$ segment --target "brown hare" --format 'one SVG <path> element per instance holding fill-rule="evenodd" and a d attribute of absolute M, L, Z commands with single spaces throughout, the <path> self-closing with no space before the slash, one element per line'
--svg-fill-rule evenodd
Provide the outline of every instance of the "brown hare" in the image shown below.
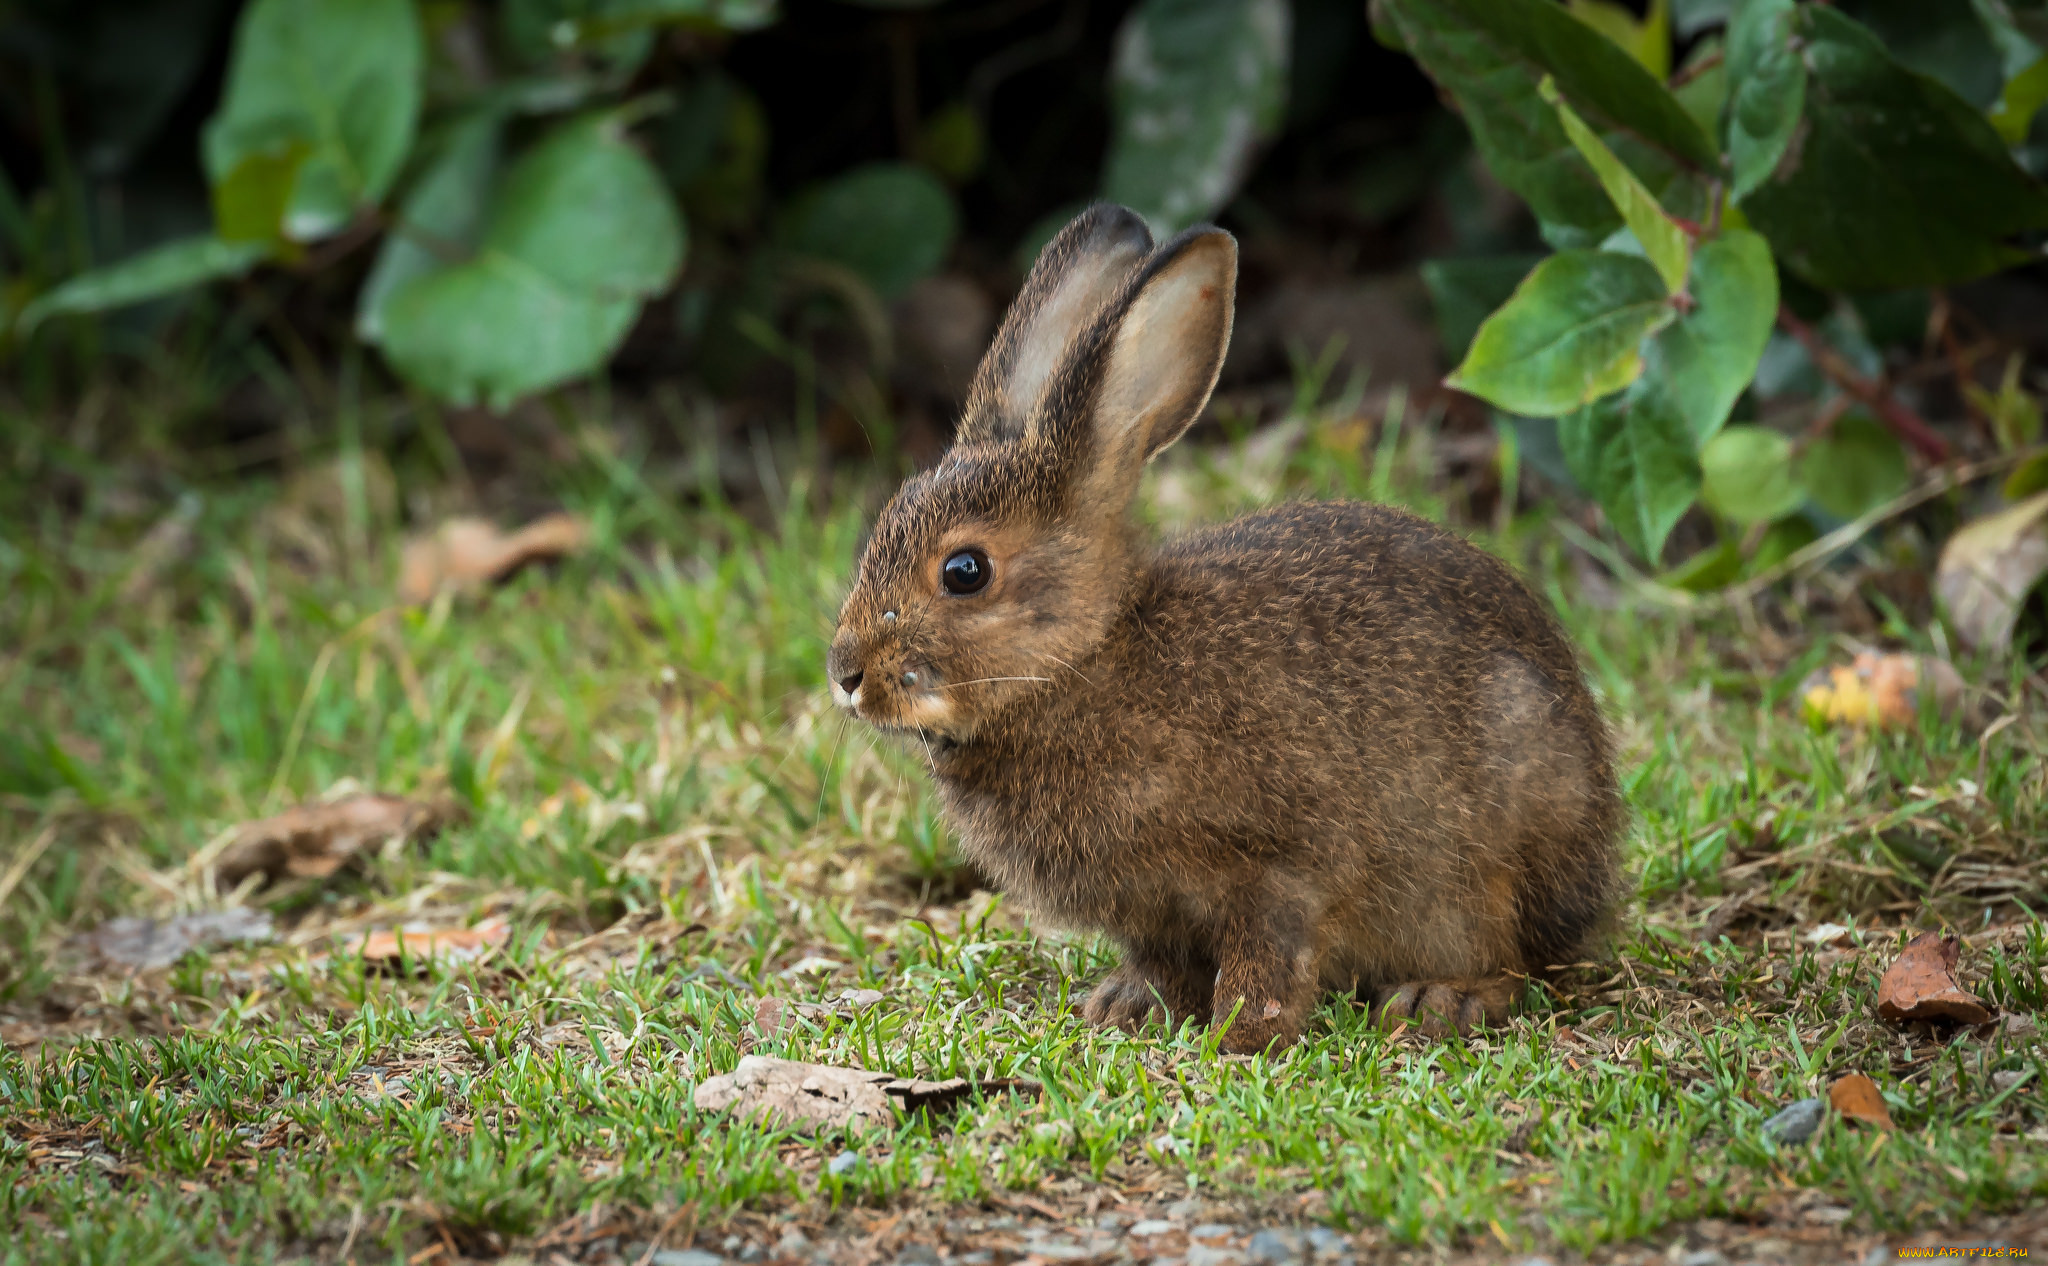
<path fill-rule="evenodd" d="M 877 728 L 918 736 L 965 856 L 1038 916 L 1111 936 L 1124 958 L 1084 1003 L 1090 1022 L 1127 1027 L 1193 1015 L 1227 1027 L 1222 1049 L 1247 1053 L 1293 1042 L 1323 989 L 1346 989 L 1434 1034 L 1504 1017 L 1524 975 L 1574 957 L 1615 902 L 1620 808 L 1606 731 L 1559 624 L 1505 564 L 1451 533 L 1399 510 L 1359 503 L 1286 504 L 1156 545 L 1143 540 L 1128 514 L 1146 461 L 1191 425 L 1211 394 L 1232 330 L 1237 247 L 1225 231 L 1198 226 L 1157 247 L 1134 212 L 1100 204 L 1073 221 L 1043 251 L 979 369 L 952 448 L 935 468 L 909 479 L 877 519 L 827 658 L 835 701 Z"/>

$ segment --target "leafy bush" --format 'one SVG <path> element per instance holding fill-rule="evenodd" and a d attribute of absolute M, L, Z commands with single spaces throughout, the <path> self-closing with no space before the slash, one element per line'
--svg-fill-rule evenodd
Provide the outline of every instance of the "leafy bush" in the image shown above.
<path fill-rule="evenodd" d="M 2039 232 L 2048 228 L 2048 193 L 2011 155 L 2048 91 L 2039 5 L 1946 5 L 1932 23 L 2002 46 L 2012 73 L 1987 114 L 1934 75 L 1908 65 L 1869 28 L 1837 8 L 1792 0 L 1743 0 L 1667 84 L 1669 12 L 1660 0 L 1642 21 L 1612 5 L 1531 0 L 1374 0 L 1377 29 L 1411 53 L 1457 104 L 1489 169 L 1532 208 L 1554 253 L 1523 275 L 1526 261 L 1468 262 L 1426 273 L 1458 342 L 1485 287 L 1514 288 L 1479 326 L 1450 381 L 1514 416 L 1553 421 L 1565 463 L 1631 549 L 1654 562 L 1677 521 L 1699 501 L 1735 527 L 1788 522 L 1809 499 L 1835 518 L 1854 518 L 1898 493 L 1907 481 L 1901 438 L 1933 459 L 1946 455 L 1946 441 L 1890 401 L 1874 401 L 1888 429 L 1849 413 L 1801 453 L 1778 431 L 1728 422 L 1759 373 L 1775 325 L 1787 329 L 1826 367 L 1834 363 L 1823 339 L 1780 302 L 1780 271 L 1805 291 L 1876 292 L 1965 281 L 2039 257 Z M 2036 435 L 2004 434 L 2015 448 Z"/>
<path fill-rule="evenodd" d="M 223 92 L 201 136 L 214 225 L 103 267 L 76 272 L 26 298 L 11 325 L 23 335 L 54 316 L 105 311 L 273 266 L 317 273 L 369 238 L 382 240 L 356 303 L 355 333 L 405 378 L 451 404 L 502 407 L 603 367 L 619 348 L 648 299 L 669 289 L 685 263 L 685 203 L 715 231 L 773 222 L 757 257 L 741 268 L 741 307 L 786 282 L 828 291 L 867 315 L 945 262 L 961 218 L 949 181 L 965 180 L 982 162 L 981 122 L 965 103 L 938 110 L 915 141 L 918 163 L 862 163 L 802 190 L 772 213 L 760 199 L 766 125 L 759 104 L 710 58 L 646 91 L 657 36 L 692 31 L 715 40 L 777 21 L 773 0 L 501 0 L 493 50 L 513 74 L 451 76 L 428 56 L 429 41 L 451 33 L 444 8 L 409 0 L 252 0 L 238 15 Z M 1111 79 L 1116 123 L 1104 174 L 1106 193 L 1145 209 L 1163 232 L 1215 214 L 1236 190 L 1285 105 L 1290 23 L 1288 0 L 1146 0 L 1122 22 Z M 121 62 L 101 33 L 74 34 L 83 59 Z M 173 19 L 203 26 L 192 0 Z M 631 133 L 648 122 L 648 151 Z"/>

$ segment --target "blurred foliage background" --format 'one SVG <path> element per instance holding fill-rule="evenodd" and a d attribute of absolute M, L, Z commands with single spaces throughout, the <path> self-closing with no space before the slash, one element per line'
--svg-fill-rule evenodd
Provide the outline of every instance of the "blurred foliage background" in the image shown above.
<path fill-rule="evenodd" d="M 1164 233 L 1213 217 L 1245 244 L 1238 334 L 1208 428 L 1240 432 L 1285 415 L 1306 381 L 1344 387 L 1366 442 L 1392 406 L 1435 417 L 1444 472 L 1480 522 L 1560 493 L 1593 551 L 1678 593 L 1766 580 L 1863 516 L 1896 517 L 1922 469 L 1997 491 L 1912 506 L 1923 566 L 1960 519 L 2026 504 L 2048 486 L 2035 393 L 2048 324 L 2042 273 L 2048 10 L 2034 0 L 1847 0 L 1830 6 L 1781 0 L 1138 0 L 251 0 L 13 0 L 0 6 L 0 378 L 12 425 L 77 429 L 83 448 L 179 455 L 168 466 L 193 478 L 302 459 L 351 426 L 389 458 L 474 477 L 575 431 L 594 392 L 639 458 L 709 440 L 734 491 L 762 482 L 757 444 L 798 437 L 831 462 L 874 457 L 899 470 L 938 453 L 974 361 L 1039 244 L 1089 199 L 1128 202 Z"/>

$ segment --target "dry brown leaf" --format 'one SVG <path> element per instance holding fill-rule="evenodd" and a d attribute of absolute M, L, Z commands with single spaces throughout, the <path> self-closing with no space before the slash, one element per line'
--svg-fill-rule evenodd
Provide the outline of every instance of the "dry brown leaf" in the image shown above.
<path fill-rule="evenodd" d="M 1865 1074 L 1852 1072 L 1829 1085 L 1829 1100 L 1835 1111 L 1841 1115 L 1886 1129 L 1893 1129 L 1893 1123 L 1885 1103 L 1875 1083 Z"/>
<path fill-rule="evenodd" d="M 234 890 L 250 875 L 261 873 L 269 883 L 289 877 L 326 878 L 364 851 L 396 838 L 410 840 L 425 837 L 461 815 L 453 802 L 425 802 L 378 794 L 357 794 L 329 802 L 308 804 L 242 826 L 213 866 L 222 891 Z"/>
<path fill-rule="evenodd" d="M 729 1112 L 748 1118 L 763 1118 L 769 1123 L 812 1129 L 835 1129 L 853 1125 L 890 1130 L 896 1125 L 895 1104 L 910 1112 L 923 1108 L 942 1111 L 975 1094 L 995 1090 L 1037 1093 L 1043 1088 L 1027 1079 L 1006 1079 L 975 1083 L 960 1079 L 933 1081 L 894 1078 L 891 1074 L 750 1055 L 742 1058 L 732 1073 L 707 1078 L 693 1093 L 693 1102 L 699 1110 Z"/>
<path fill-rule="evenodd" d="M 408 958 L 418 964 L 434 958 L 455 961 L 479 959 L 509 940 L 510 923 L 502 918 L 492 918 L 472 927 L 436 930 L 399 928 L 375 930 L 351 939 L 344 947 L 344 953 L 352 957 L 360 957 L 370 964 L 393 969 Z"/>
<path fill-rule="evenodd" d="M 774 1039 L 790 1020 L 791 1008 L 785 1000 L 771 996 L 764 996 L 757 1001 L 754 1014 L 754 1024 L 763 1039 Z"/>
<path fill-rule="evenodd" d="M 1931 684 L 1938 712 L 1949 716 L 1963 703 L 1964 681 L 1951 664 L 1937 657 L 1865 652 L 1857 654 L 1850 665 L 1841 665 L 1809 675 L 1802 689 L 1802 704 L 1808 716 L 1826 723 L 1875 728 L 1908 728 L 1918 723 L 1922 681 Z"/>
<path fill-rule="evenodd" d="M 161 920 L 143 917 L 123 917 L 108 922 L 79 938 L 84 947 L 104 964 L 141 970 L 167 967 L 193 950 L 232 944 L 249 944 L 269 941 L 275 934 L 270 914 L 238 906 L 227 910 L 198 912 Z"/>
<path fill-rule="evenodd" d="M 732 1073 L 711 1077 L 695 1088 L 692 1101 L 699 1110 L 729 1112 L 748 1118 L 764 1118 L 767 1123 L 817 1129 L 843 1128 L 855 1124 L 878 1129 L 892 1129 L 896 1122 L 891 1100 L 881 1087 L 896 1079 L 889 1074 L 748 1055 L 742 1058 Z"/>
<path fill-rule="evenodd" d="M 561 558 L 578 551 L 588 542 L 588 526 L 578 517 L 558 512 L 542 518 L 507 536 L 487 520 L 466 517 L 447 520 L 431 535 L 408 540 L 402 554 L 399 590 L 402 600 L 414 604 L 427 602 L 444 589 L 467 589 L 502 580 L 530 563 Z"/>
<path fill-rule="evenodd" d="M 1944 547 L 1935 575 L 1935 588 L 1961 640 L 1970 648 L 2003 652 L 2008 646 L 2027 595 L 2048 571 L 2048 492 L 2043 492 L 1998 513 L 1974 520 L 1955 532 Z"/>
<path fill-rule="evenodd" d="M 1895 1021 L 1945 1019 L 1971 1025 L 1983 1024 L 1993 1019 L 1993 1012 L 1979 999 L 1960 987 L 1953 975 L 1960 951 L 1957 939 L 1930 932 L 1915 937 L 1886 971 L 1878 989 L 1878 1011 L 1885 1019 Z"/>

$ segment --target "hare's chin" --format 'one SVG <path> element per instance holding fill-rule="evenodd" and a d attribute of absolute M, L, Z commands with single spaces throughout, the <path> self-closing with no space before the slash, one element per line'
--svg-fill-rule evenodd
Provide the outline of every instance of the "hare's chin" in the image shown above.
<path fill-rule="evenodd" d="M 856 690 L 849 695 L 835 689 L 835 697 L 850 714 L 878 729 L 890 731 L 945 731 L 955 718 L 953 706 L 947 698 L 935 692 L 889 701 L 891 705 L 881 712 L 863 710 L 863 690 Z"/>

